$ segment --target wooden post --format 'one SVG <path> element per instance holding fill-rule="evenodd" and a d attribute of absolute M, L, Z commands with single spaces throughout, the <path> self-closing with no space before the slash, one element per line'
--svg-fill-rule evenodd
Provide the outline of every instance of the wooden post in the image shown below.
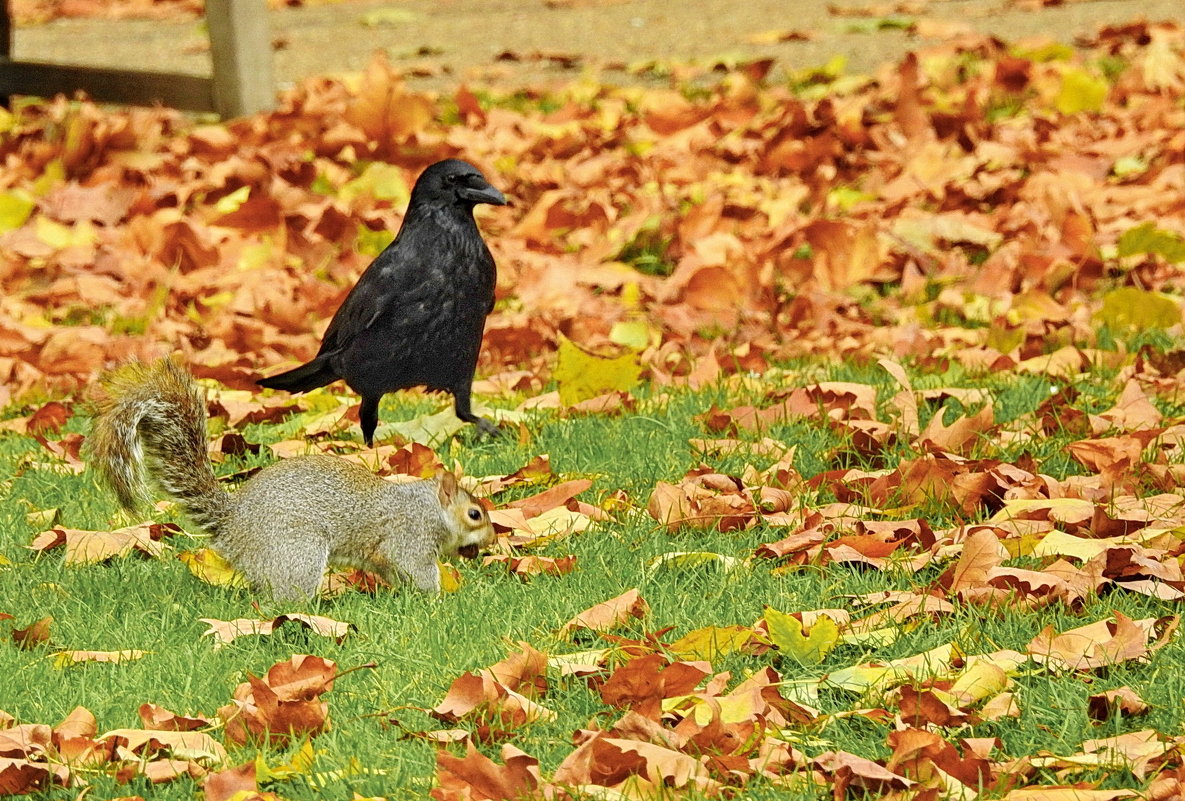
<path fill-rule="evenodd" d="M 210 39 L 213 68 L 213 89 L 215 108 L 224 119 L 273 109 L 275 98 L 272 49 L 265 0 L 206 0 L 206 19 Z"/>
<path fill-rule="evenodd" d="M 69 96 L 80 90 L 99 102 L 148 105 L 159 102 L 178 108 L 202 112 L 214 111 L 224 118 L 246 115 L 271 109 L 274 105 L 275 95 L 270 34 L 265 0 L 206 0 L 206 16 L 211 44 L 212 78 L 175 73 L 88 67 L 12 60 L 12 25 L 8 0 L 0 0 L 0 103 L 9 95 L 30 95 L 48 97 L 61 93 Z"/>
<path fill-rule="evenodd" d="M 0 59 L 6 61 L 11 59 L 12 47 L 12 28 L 11 19 L 10 0 L 3 0 L 3 12 L 0 16 Z"/>

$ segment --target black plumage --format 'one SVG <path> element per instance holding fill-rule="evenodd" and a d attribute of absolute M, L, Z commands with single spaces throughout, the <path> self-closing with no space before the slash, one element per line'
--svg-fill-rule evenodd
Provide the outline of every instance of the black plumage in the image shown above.
<path fill-rule="evenodd" d="M 487 315 L 493 308 L 496 271 L 494 260 L 482 239 L 472 214 L 477 203 L 504 205 L 506 200 L 473 165 L 451 158 L 429 166 L 416 181 L 401 229 L 391 244 L 368 267 L 331 320 L 316 358 L 300 367 L 257 381 L 260 386 L 301 393 L 341 379 L 361 396 L 360 422 L 366 444 L 372 445 L 380 399 L 385 393 L 416 386 L 452 393 L 458 418 L 476 424 L 483 433 L 497 433 L 495 425 L 471 412 L 471 387 Z"/>

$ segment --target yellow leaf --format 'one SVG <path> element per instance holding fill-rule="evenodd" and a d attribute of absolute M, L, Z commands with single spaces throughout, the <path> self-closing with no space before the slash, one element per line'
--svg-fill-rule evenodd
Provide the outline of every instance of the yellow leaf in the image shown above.
<path fill-rule="evenodd" d="M 239 270 L 246 271 L 257 269 L 266 266 L 274 256 L 276 248 L 273 242 L 268 238 L 263 241 L 248 245 L 244 247 L 236 265 Z"/>
<path fill-rule="evenodd" d="M 1033 499 L 1017 498 L 1005 501 L 1003 507 L 983 523 L 990 525 L 1015 519 L 1032 519 L 1046 513 L 1050 519 L 1057 520 L 1089 518 L 1093 514 L 1094 503 L 1088 499 L 1075 498 Z"/>
<path fill-rule="evenodd" d="M 33 185 L 33 193 L 38 196 L 43 196 L 47 194 L 58 185 L 65 181 L 66 174 L 64 162 L 58 158 L 46 163 L 41 175 L 36 179 Z"/>
<path fill-rule="evenodd" d="M 651 339 L 651 327 L 645 319 L 633 319 L 631 320 L 622 320 L 614 323 L 610 330 L 609 337 L 611 342 L 624 346 L 636 351 L 644 350 L 649 344 Z"/>
<path fill-rule="evenodd" d="M 827 687 L 842 689 L 859 693 L 864 693 L 873 689 L 883 689 L 911 678 L 912 672 L 908 667 L 897 665 L 861 665 L 842 669 L 831 673 L 825 677 L 824 682 Z"/>
<path fill-rule="evenodd" d="M 543 544 L 537 540 L 544 538 L 558 538 L 569 534 L 583 532 L 591 526 L 592 519 L 583 513 L 569 510 L 565 507 L 559 505 L 525 521 L 530 532 L 537 538 L 534 544 Z"/>
<path fill-rule="evenodd" d="M 1007 354 L 1024 343 L 1026 339 L 1025 329 L 1021 327 L 1012 327 L 996 324 L 990 324 L 985 345 L 1002 353 Z"/>
<path fill-rule="evenodd" d="M 232 567 L 225 559 L 214 550 L 207 548 L 203 548 L 179 553 L 178 557 L 198 579 L 215 586 L 243 587 L 247 586 L 246 578 Z"/>
<path fill-rule="evenodd" d="M 406 205 L 410 198 L 410 191 L 402 169 L 394 165 L 383 162 L 371 162 L 359 176 L 343 185 L 339 192 L 339 197 L 348 203 L 361 196 L 372 197 L 376 199 L 390 200 L 393 205 L 402 206 Z"/>
<path fill-rule="evenodd" d="M 641 289 L 636 281 L 628 281 L 622 286 L 621 297 L 622 304 L 627 311 L 635 312 L 640 310 L 642 306 L 642 302 Z"/>
<path fill-rule="evenodd" d="M 214 205 L 214 210 L 220 215 L 225 215 L 237 211 L 248 198 L 250 194 L 250 186 L 244 186 L 218 199 Z"/>
<path fill-rule="evenodd" d="M 561 401 L 568 406 L 613 391 L 627 391 L 637 385 L 641 370 L 638 356 L 634 353 L 627 353 L 617 357 L 603 357 L 587 352 L 561 334 L 556 367 L 553 374 L 558 384 Z"/>
<path fill-rule="evenodd" d="M 548 669 L 557 671 L 560 676 L 578 675 L 597 672 L 612 653 L 611 648 L 589 650 L 566 654 L 549 656 L 547 660 Z"/>
<path fill-rule="evenodd" d="M 56 525 L 59 515 L 59 510 L 55 508 L 31 511 L 26 514 L 26 520 L 29 526 L 39 531 L 43 531 L 51 528 Z"/>
<path fill-rule="evenodd" d="M 1083 70 L 1072 68 L 1063 73 L 1060 88 L 1054 102 L 1055 108 L 1060 112 L 1067 115 L 1085 111 L 1100 111 L 1109 89 L 1108 83 L 1104 79 L 1096 77 Z"/>
<path fill-rule="evenodd" d="M 0 232 L 10 231 L 21 227 L 28 219 L 35 205 L 34 201 L 25 192 L 18 190 L 0 192 Z"/>
<path fill-rule="evenodd" d="M 1087 561 L 1114 546 L 1114 541 L 1082 538 L 1057 530 L 1052 530 L 1039 541 L 1032 550 L 1032 555 L 1037 557 L 1054 556 L 1068 556 Z"/>
<path fill-rule="evenodd" d="M 1098 313 L 1098 320 L 1112 329 L 1122 330 L 1133 328 L 1138 330 L 1159 329 L 1167 329 L 1182 322 L 1181 307 L 1175 299 L 1162 293 L 1143 290 L 1133 287 L 1122 287 L 1104 294 L 1102 308 Z"/>
<path fill-rule="evenodd" d="M 999 693 L 1006 689 L 1010 682 L 1003 668 L 986 660 L 981 660 L 970 666 L 956 678 L 949 690 L 950 694 L 957 698 L 961 704 L 973 703 Z"/>
<path fill-rule="evenodd" d="M 739 695 L 720 696 L 709 702 L 702 698 L 696 698 L 690 709 L 691 715 L 697 724 L 706 728 L 714 718 L 726 725 L 753 719 L 757 711 L 758 696 L 750 692 Z M 677 699 L 669 699 L 663 703 L 664 711 L 667 707 L 668 701 Z"/>
<path fill-rule="evenodd" d="M 45 217 L 37 217 L 35 225 L 36 237 L 42 242 L 58 251 L 73 246 L 84 247 L 92 244 L 98 239 L 93 224 L 86 220 L 81 221 L 72 226 L 68 226 Z"/>
<path fill-rule="evenodd" d="M 1120 237 L 1116 247 L 1116 254 L 1121 258 L 1139 254 L 1154 254 L 1174 263 L 1185 261 L 1185 239 L 1171 231 L 1161 229 L 1153 222 L 1149 221 L 1126 230 Z"/>
<path fill-rule="evenodd" d="M 255 760 L 256 776 L 256 781 L 261 784 L 270 781 L 286 781 L 298 775 L 310 775 L 315 755 L 311 740 L 305 740 L 301 747 L 287 764 L 269 767 L 262 753 L 258 753 Z"/>
<path fill-rule="evenodd" d="M 750 628 L 742 626 L 707 626 L 691 631 L 669 646 L 670 651 L 681 659 L 705 660 L 711 662 L 724 655 L 737 651 L 749 641 L 753 633 Z"/>
<path fill-rule="evenodd" d="M 436 446 L 448 441 L 467 425 L 455 416 L 454 409 L 450 406 L 437 413 L 424 415 L 408 420 L 382 424 L 377 428 L 376 439 L 383 440 L 397 434 L 404 439 L 431 447 Z"/>
<path fill-rule="evenodd" d="M 947 673 L 954 657 L 963 655 L 953 644 L 946 644 L 918 654 L 880 664 L 864 664 L 833 671 L 820 680 L 820 685 L 862 693 L 874 690 L 882 690 L 911 679 L 932 677 Z"/>
<path fill-rule="evenodd" d="M 894 643 L 904 631 L 904 627 L 900 625 L 886 627 L 864 631 L 846 631 L 840 638 L 840 642 L 847 644 L 861 645 L 873 648 L 881 648 L 886 647 Z"/>
<path fill-rule="evenodd" d="M 804 664 L 818 664 L 835 646 L 839 640 L 838 626 L 834 620 L 824 615 L 818 617 L 810 628 L 809 634 L 805 633 L 803 625 L 797 618 L 767 606 L 764 616 L 770 635 L 771 641 L 784 653 L 788 653 Z"/>
<path fill-rule="evenodd" d="M 670 552 L 662 554 L 650 560 L 648 566 L 653 571 L 676 568 L 681 569 L 688 569 L 706 566 L 718 567 L 722 573 L 727 574 L 740 567 L 745 566 L 745 562 L 741 559 L 712 552 L 696 551 L 692 552 Z"/>
<path fill-rule="evenodd" d="M 442 592 L 447 593 L 452 593 L 457 592 L 460 588 L 462 580 L 459 570 L 454 566 L 448 563 L 438 562 L 437 566 L 440 574 L 441 588 Z"/>

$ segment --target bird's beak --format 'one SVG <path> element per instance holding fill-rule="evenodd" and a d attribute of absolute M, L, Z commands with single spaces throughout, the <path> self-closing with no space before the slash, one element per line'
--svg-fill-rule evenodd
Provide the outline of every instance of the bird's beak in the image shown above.
<path fill-rule="evenodd" d="M 464 186 L 458 189 L 458 195 L 465 200 L 475 204 L 507 205 L 508 201 L 502 193 L 488 183 L 480 186 Z"/>

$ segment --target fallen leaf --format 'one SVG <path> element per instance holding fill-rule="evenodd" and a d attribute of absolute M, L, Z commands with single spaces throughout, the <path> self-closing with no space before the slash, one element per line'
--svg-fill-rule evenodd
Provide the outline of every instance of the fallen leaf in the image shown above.
<path fill-rule="evenodd" d="M 632 618 L 643 618 L 649 611 L 649 606 L 636 588 L 627 591 L 612 599 L 592 606 L 578 614 L 562 626 L 559 631 L 560 636 L 566 636 L 577 630 L 584 629 L 595 631 L 604 631 L 624 624 Z"/>

